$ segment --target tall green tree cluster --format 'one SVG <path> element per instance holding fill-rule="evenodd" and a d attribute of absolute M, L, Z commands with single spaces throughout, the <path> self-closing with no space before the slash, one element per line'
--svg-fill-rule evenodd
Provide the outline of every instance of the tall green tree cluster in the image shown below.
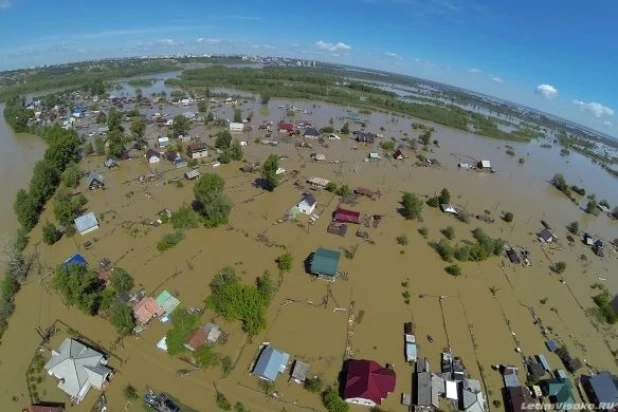
<path fill-rule="evenodd" d="M 227 223 L 229 215 L 232 209 L 232 202 L 227 196 L 224 191 L 225 185 L 225 181 L 220 175 L 213 173 L 204 173 L 194 186 L 194 194 L 196 199 L 199 203 L 198 207 L 198 211 L 205 219 L 208 226 L 215 227 Z"/>
<path fill-rule="evenodd" d="M 226 164 L 233 160 L 238 161 L 242 160 L 243 156 L 243 151 L 239 141 L 236 139 L 233 140 L 230 131 L 224 130 L 218 134 L 215 143 L 215 147 L 223 151 L 219 158 L 220 162 Z"/>
<path fill-rule="evenodd" d="M 267 190 L 272 191 L 278 186 L 279 182 L 279 176 L 277 175 L 277 171 L 279 167 L 279 156 L 273 153 L 269 155 L 262 166 L 262 177 L 264 180 L 264 185 Z"/>
<path fill-rule="evenodd" d="M 243 325 L 243 329 L 249 336 L 255 336 L 266 327 L 266 319 L 265 314 L 266 308 L 272 295 L 272 284 L 270 279 L 270 275 L 265 275 L 265 279 L 259 280 L 256 282 L 259 286 L 242 284 L 239 278 L 232 267 L 226 267 L 219 272 L 214 278 L 210 285 L 211 294 L 206 300 L 207 305 L 220 315 L 227 321 L 241 321 Z"/>

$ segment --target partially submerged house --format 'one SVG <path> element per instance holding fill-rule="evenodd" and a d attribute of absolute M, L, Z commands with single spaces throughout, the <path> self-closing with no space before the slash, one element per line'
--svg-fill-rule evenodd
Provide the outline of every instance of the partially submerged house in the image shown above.
<path fill-rule="evenodd" d="M 484 170 L 489 170 L 492 168 L 491 165 L 490 161 L 486 160 L 481 160 L 477 165 L 478 168 Z"/>
<path fill-rule="evenodd" d="M 300 201 L 296 206 L 299 211 L 304 214 L 309 215 L 313 214 L 317 205 L 317 202 L 314 196 L 310 193 L 305 193 Z"/>
<path fill-rule="evenodd" d="M 229 131 L 232 132 L 236 133 L 243 132 L 245 127 L 245 125 L 241 122 L 231 122 L 229 126 Z"/>
<path fill-rule="evenodd" d="M 609 372 L 605 371 L 592 376 L 583 375 L 581 378 L 581 382 L 589 401 L 595 405 L 599 410 L 612 410 L 611 405 L 618 406 L 618 376 L 611 375 Z"/>
<path fill-rule="evenodd" d="M 457 214 L 457 210 L 456 209 L 453 205 L 449 204 L 440 204 L 440 208 L 443 213 L 452 214 Z"/>
<path fill-rule="evenodd" d="M 572 410 L 576 403 L 572 393 L 572 386 L 569 379 L 555 378 L 543 382 L 543 386 L 546 394 L 554 405 L 556 410 Z"/>
<path fill-rule="evenodd" d="M 221 330 L 216 324 L 209 322 L 194 331 L 191 335 L 188 340 L 184 345 L 188 350 L 192 351 L 196 351 L 200 346 L 205 345 L 213 345 L 217 342 L 221 335 Z"/>
<path fill-rule="evenodd" d="M 105 186 L 103 176 L 95 171 L 91 171 L 88 176 L 86 182 L 88 189 L 92 189 L 90 190 L 101 188 Z"/>
<path fill-rule="evenodd" d="M 312 139 L 316 139 L 322 134 L 317 129 L 312 127 L 307 127 L 309 128 L 306 128 L 303 134 L 303 137 L 306 138 Z"/>
<path fill-rule="evenodd" d="M 155 300 L 158 306 L 162 308 L 167 318 L 173 311 L 180 305 L 180 301 L 175 297 L 169 292 L 169 291 L 165 290 L 159 294 Z"/>
<path fill-rule="evenodd" d="M 371 144 L 375 143 L 377 136 L 376 134 L 364 131 L 360 131 L 356 136 L 356 140 L 361 143 L 364 143 Z"/>
<path fill-rule="evenodd" d="M 461 390 L 459 396 L 459 409 L 464 412 L 485 412 L 487 408 L 487 400 L 484 393 L 482 392 L 480 383 L 478 380 L 470 379 L 466 379 L 461 387 Z"/>
<path fill-rule="evenodd" d="M 509 246 L 506 250 L 506 254 L 509 259 L 510 262 L 515 264 L 519 264 L 521 261 L 519 255 L 516 250 L 510 247 Z"/>
<path fill-rule="evenodd" d="M 152 164 L 160 162 L 161 158 L 161 154 L 157 151 L 153 149 L 148 149 L 146 152 L 145 156 L 146 160 L 149 164 Z"/>
<path fill-rule="evenodd" d="M 107 362 L 106 355 L 95 350 L 74 339 L 66 338 L 57 350 L 52 350 L 52 355 L 48 362 L 45 364 L 45 368 L 50 376 L 54 376 L 59 380 L 58 384 L 58 388 L 69 395 L 73 403 L 80 403 L 85 397 L 90 389 L 93 387 L 99 390 L 105 389 L 112 374 L 112 370 L 106 366 Z"/>
<path fill-rule="evenodd" d="M 548 228 L 544 228 L 537 234 L 538 240 L 542 243 L 552 243 L 555 238 L 552 232 Z"/>
<path fill-rule="evenodd" d="M 112 158 L 110 158 L 105 161 L 104 165 L 106 168 L 111 169 L 119 166 L 118 162 L 114 159 Z"/>
<path fill-rule="evenodd" d="M 80 216 L 74 220 L 75 226 L 77 231 L 82 235 L 89 233 L 99 228 L 99 224 L 94 212 L 90 212 Z"/>
<path fill-rule="evenodd" d="M 338 272 L 338 265 L 342 254 L 338 251 L 322 248 L 318 248 L 312 255 L 309 265 L 310 273 L 320 278 L 333 281 Z"/>
<path fill-rule="evenodd" d="M 396 384 L 396 374 L 393 369 L 383 367 L 374 360 L 349 360 L 346 365 L 347 371 L 344 393 L 344 400 L 348 403 L 365 406 L 374 407 L 380 405 L 387 396 L 394 391 Z"/>
<path fill-rule="evenodd" d="M 417 345 L 415 337 L 415 326 L 413 322 L 406 322 L 404 325 L 404 332 L 405 352 L 406 360 L 409 362 L 416 361 L 417 357 Z"/>
<path fill-rule="evenodd" d="M 163 149 L 169 146 L 170 144 L 170 142 L 169 137 L 160 137 L 159 139 L 158 137 L 158 142 L 159 148 Z"/>
<path fill-rule="evenodd" d="M 283 374 L 287 367 L 289 361 L 290 355 L 284 352 L 274 348 L 267 344 L 262 350 L 253 369 L 253 375 L 258 377 L 264 380 L 269 381 L 274 383 L 279 374 Z"/>
<path fill-rule="evenodd" d="M 347 233 L 347 224 L 345 224 L 331 223 L 327 228 L 327 233 L 337 235 L 344 237 Z"/>
<path fill-rule="evenodd" d="M 295 382 L 299 384 L 303 384 L 307 378 L 309 370 L 309 364 L 299 360 L 295 360 L 292 370 L 291 375 L 291 379 Z"/>
<path fill-rule="evenodd" d="M 393 154 L 393 158 L 396 160 L 403 160 L 404 158 L 403 152 L 399 149 L 397 149 Z"/>
<path fill-rule="evenodd" d="M 281 122 L 278 127 L 279 127 L 279 132 L 293 134 L 294 132 L 294 125 L 291 123 L 289 123 Z"/>
<path fill-rule="evenodd" d="M 312 187 L 317 188 L 326 188 L 330 182 L 326 179 L 325 179 L 318 177 L 310 177 L 307 181 Z"/>
<path fill-rule="evenodd" d="M 209 156 L 208 155 L 208 146 L 204 143 L 195 143 L 191 144 L 187 147 L 186 152 L 187 156 L 191 159 L 198 159 Z"/>
<path fill-rule="evenodd" d="M 154 298 L 144 296 L 139 302 L 134 305 L 133 310 L 133 314 L 135 318 L 138 322 L 142 324 L 146 324 L 153 318 L 162 316 L 165 312 L 163 308 L 157 304 Z"/>
<path fill-rule="evenodd" d="M 370 198 L 374 198 L 376 196 L 376 192 L 373 191 L 369 189 L 362 187 L 356 187 L 353 192 L 357 195 L 366 197 Z"/>
<path fill-rule="evenodd" d="M 524 412 L 529 410 L 529 406 L 533 401 L 532 397 L 529 392 L 528 389 L 522 386 L 516 386 L 514 387 L 507 387 L 505 391 L 505 397 L 506 403 L 505 408 L 507 412 Z"/>
<path fill-rule="evenodd" d="M 361 216 L 360 212 L 342 208 L 338 207 L 335 211 L 333 217 L 333 221 L 339 223 L 346 223 L 361 224 Z"/>
<path fill-rule="evenodd" d="M 588 246 L 592 246 L 594 243 L 594 239 L 590 234 L 586 233 L 583 234 L 583 240 L 582 238 L 583 243 L 587 245 Z"/>
<path fill-rule="evenodd" d="M 189 180 L 193 180 L 199 178 L 201 175 L 200 171 L 197 169 L 193 169 L 184 173 L 184 177 Z"/>
<path fill-rule="evenodd" d="M 65 406 L 60 405 L 34 404 L 23 409 L 22 412 L 64 412 L 66 411 L 64 407 Z"/>

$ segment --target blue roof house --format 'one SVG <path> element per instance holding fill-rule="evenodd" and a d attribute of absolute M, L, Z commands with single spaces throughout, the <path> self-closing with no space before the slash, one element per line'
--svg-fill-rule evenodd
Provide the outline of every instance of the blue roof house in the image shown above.
<path fill-rule="evenodd" d="M 609 372 L 605 371 L 593 376 L 582 376 L 581 381 L 585 391 L 590 401 L 601 410 L 613 410 L 612 406 L 618 404 L 618 377 L 610 374 Z"/>
<path fill-rule="evenodd" d="M 82 265 L 86 266 L 87 265 L 87 261 L 86 260 L 83 256 L 79 254 L 74 255 L 63 262 L 63 267 L 67 268 L 72 265 Z"/>
<path fill-rule="evenodd" d="M 275 382 L 278 375 L 284 373 L 291 355 L 267 345 L 262 351 L 253 370 L 253 375 L 254 375 L 266 381 Z"/>
<path fill-rule="evenodd" d="M 318 277 L 329 280 L 333 280 L 337 274 L 341 253 L 338 251 L 322 248 L 318 248 L 313 255 L 310 262 L 310 272 Z"/>

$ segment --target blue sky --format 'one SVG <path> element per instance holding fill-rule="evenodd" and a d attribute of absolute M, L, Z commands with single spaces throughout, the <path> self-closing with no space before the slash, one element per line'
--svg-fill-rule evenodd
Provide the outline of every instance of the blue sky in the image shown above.
<path fill-rule="evenodd" d="M 95 58 L 181 53 L 244 53 L 295 57 L 345 63 L 409 74 L 452 84 L 531 106 L 581 123 L 618 137 L 618 26 L 614 23 L 618 12 L 618 2 L 611 0 L 518 0 L 299 0 L 176 1 L 116 0 L 80 2 L 61 0 L 0 0 L 0 70 Z"/>

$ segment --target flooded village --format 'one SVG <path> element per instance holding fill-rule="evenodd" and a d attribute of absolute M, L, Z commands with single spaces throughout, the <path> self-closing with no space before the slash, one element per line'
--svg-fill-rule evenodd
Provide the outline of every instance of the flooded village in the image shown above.
<path fill-rule="evenodd" d="M 264 105 L 259 96 L 234 90 L 214 89 L 212 97 L 194 97 L 181 93 L 161 99 L 161 80 L 143 89 L 139 104 L 134 87 L 124 84 L 106 99 L 94 100 L 85 93 L 74 95 L 74 106 L 53 117 L 42 111 L 35 118 L 76 130 L 86 145 L 106 141 L 108 126 L 96 119 L 114 107 L 124 112 L 122 124 L 129 131 L 128 110 L 138 110 L 146 125 L 143 148 L 128 144 L 123 157 L 84 152 L 78 165 L 83 175 L 75 192 L 87 197 L 83 212 L 75 221 L 76 233 L 47 246 L 43 241 L 42 224 L 55 221 L 53 207 L 48 207 L 33 230 L 25 254 L 33 256 L 30 275 L 15 299 L 16 308 L 0 346 L 1 410 L 18 410 L 41 401 L 61 405 L 68 411 L 195 410 L 320 411 L 341 396 L 352 410 L 417 411 L 520 411 L 527 404 L 550 404 L 566 410 L 583 403 L 615 402 L 618 343 L 615 326 L 604 324 L 596 315 L 593 297 L 603 288 L 616 296 L 616 223 L 609 213 L 587 214 L 548 182 L 556 174 L 617 206 L 616 179 L 576 152 L 565 158 L 558 148 L 542 148 L 544 141 L 503 142 L 390 113 L 366 112 L 325 103 L 271 98 Z M 137 326 L 123 339 L 106 318 L 87 315 L 68 305 L 53 284 L 54 272 L 79 266 L 95 271 L 101 288 L 108 289 L 118 267 L 134 279 L 133 287 L 113 295 L 114 303 L 128 307 Z M 263 282 L 268 271 L 273 287 L 264 329 L 250 338 L 240 322 L 216 313 L 208 299 L 216 283 L 229 276 L 248 286 Z M 194 186 L 211 173 L 221 176 L 233 207 L 227 223 L 214 228 L 201 226 L 176 232 L 170 219 L 179 209 L 195 207 Z M 447 248 L 472 248 L 486 239 L 502 239 L 501 249 L 475 261 L 444 252 Z M 242 150 L 242 161 L 226 159 L 215 142 L 226 131 Z M 277 159 L 277 188 L 265 191 L 261 170 L 272 153 Z M 423 206 L 419 217 L 405 219 L 405 193 L 414 194 Z M 193 321 L 182 342 L 170 341 L 170 330 L 179 328 L 183 318 Z M 174 118 L 181 114 L 191 125 L 181 136 L 174 132 Z M 195 360 L 205 352 L 217 358 L 202 367 Z M 170 248 L 159 246 L 164 238 L 179 236 Z M 430 136 L 425 145 L 417 141 L 424 132 Z M 569 232 L 570 222 L 577 222 L 580 230 Z"/>

